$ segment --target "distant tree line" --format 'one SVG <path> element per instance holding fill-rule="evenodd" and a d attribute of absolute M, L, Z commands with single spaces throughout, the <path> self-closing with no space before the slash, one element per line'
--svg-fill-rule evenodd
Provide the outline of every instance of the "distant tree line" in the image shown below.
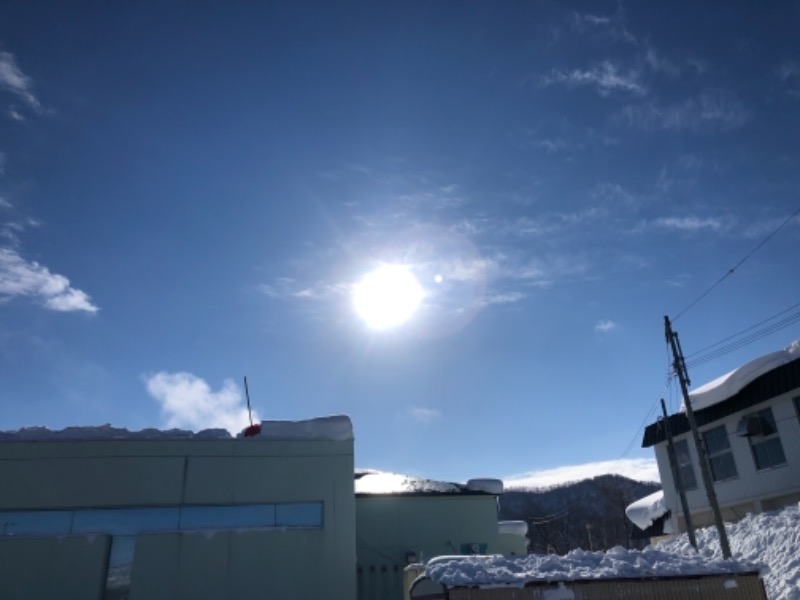
<path fill-rule="evenodd" d="M 500 496 L 500 518 L 504 520 L 522 520 L 528 522 L 529 551 L 535 553 L 553 553 L 562 555 L 579 548 L 586 550 L 605 550 L 617 546 L 628 549 L 644 547 L 646 540 L 635 539 L 636 526 L 628 520 L 625 514 L 625 508 L 635 501 L 661 489 L 660 484 L 640 482 L 616 475 L 604 475 L 570 484 L 545 489 L 529 490 L 508 490 Z"/>

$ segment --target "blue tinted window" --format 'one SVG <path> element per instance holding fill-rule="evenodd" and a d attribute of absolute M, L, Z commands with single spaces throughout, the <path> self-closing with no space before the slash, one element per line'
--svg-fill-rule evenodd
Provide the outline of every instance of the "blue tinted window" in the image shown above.
<path fill-rule="evenodd" d="M 192 507 L 184 507 L 181 512 L 180 530 L 231 529 L 249 527 L 275 527 L 275 505 L 269 504 L 265 505 L 212 506 Z"/>
<path fill-rule="evenodd" d="M 142 532 L 172 530 L 177 529 L 179 509 L 175 508 L 138 508 L 134 509 L 115 509 L 75 510 L 72 533 L 106 533 L 114 535 L 131 535 Z"/>
<path fill-rule="evenodd" d="M 316 502 L 314 503 L 303 503 L 281 504 L 276 505 L 276 525 L 280 527 L 322 527 L 322 502 Z"/>
<path fill-rule="evenodd" d="M 144 532 L 205 530 L 212 529 L 227 530 L 243 528 L 322 528 L 323 503 L 319 502 L 298 503 L 210 506 L 196 506 L 168 508 L 94 509 L 84 509 L 57 511 L 10 511 L 0 512 L 0 535 L 44 536 L 74 534 L 108 534 L 114 536 L 132 536 Z"/>
<path fill-rule="evenodd" d="M 0 535 L 42 535 L 65 534 L 69 533 L 72 519 L 72 511 L 20 511 L 16 512 L 0 512 Z"/>

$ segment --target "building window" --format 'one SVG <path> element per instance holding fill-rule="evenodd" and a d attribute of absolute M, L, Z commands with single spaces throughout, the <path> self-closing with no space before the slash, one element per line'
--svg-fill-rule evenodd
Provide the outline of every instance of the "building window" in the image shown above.
<path fill-rule="evenodd" d="M 675 460 L 677 467 L 679 481 L 677 483 L 679 489 L 686 490 L 695 489 L 697 485 L 690 454 L 687 440 L 676 441 L 673 445 Z"/>
<path fill-rule="evenodd" d="M 755 464 L 757 470 L 762 470 L 786 464 L 786 459 L 773 414 L 771 408 L 766 408 L 743 418 L 740 424 L 739 429 L 741 435 L 748 437 Z"/>
<path fill-rule="evenodd" d="M 0 512 L 2 535 L 46 536 L 80 534 L 108 534 L 114 536 L 134 536 L 140 533 L 175 531 L 189 531 L 253 529 L 323 529 L 323 502 L 265 504 L 188 506 L 171 508 L 85 509 L 54 511 L 16 511 Z"/>
<path fill-rule="evenodd" d="M 732 478 L 739 477 L 733 456 L 730 447 L 729 439 L 725 425 L 707 431 L 703 433 L 703 437 L 708 458 L 714 481 L 721 481 Z"/>

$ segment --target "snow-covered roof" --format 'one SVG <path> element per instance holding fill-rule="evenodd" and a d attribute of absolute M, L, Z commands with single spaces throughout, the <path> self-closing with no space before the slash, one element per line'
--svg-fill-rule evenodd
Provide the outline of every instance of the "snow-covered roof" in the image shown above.
<path fill-rule="evenodd" d="M 670 511 L 665 502 L 663 490 L 659 490 L 630 504 L 625 510 L 627 518 L 643 531 L 650 527 L 660 518 L 667 514 Z"/>
<path fill-rule="evenodd" d="M 651 546 L 641 551 L 616 547 L 604 552 L 574 550 L 563 556 L 555 555 L 531 554 L 524 556 L 443 556 L 434 558 L 426 565 L 425 576 L 447 587 L 521 585 L 532 582 L 547 582 L 694 575 L 716 573 L 736 573 L 758 571 L 760 565 L 731 560 L 710 559 L 699 553 L 679 554 L 668 552 Z"/>
<path fill-rule="evenodd" d="M 349 416 L 343 415 L 329 416 L 297 421 L 262 421 L 260 435 L 254 436 L 255 439 L 280 440 L 316 440 L 349 441 L 354 440 L 352 422 Z"/>
<path fill-rule="evenodd" d="M 27 427 L 11 431 L 0 431 L 0 441 L 32 442 L 49 441 L 120 440 L 228 440 L 233 437 L 226 429 L 216 428 L 203 430 L 196 432 L 176 428 L 165 430 L 150 428 L 134 431 L 105 424 L 98 426 L 76 426 L 54 431 L 42 426 Z M 286 440 L 322 440 L 345 441 L 354 439 L 351 419 L 343 414 L 297 421 L 261 421 L 261 434 L 246 439 L 267 441 Z"/>
<path fill-rule="evenodd" d="M 689 394 L 693 410 L 699 410 L 714 405 L 733 396 L 758 377 L 779 367 L 800 358 L 800 340 L 794 342 L 784 349 L 776 352 L 771 353 L 751 361 L 740 367 L 724 375 L 695 389 Z M 680 409 L 685 411 L 685 405 Z"/>
<path fill-rule="evenodd" d="M 364 469 L 356 470 L 355 489 L 356 494 L 373 495 L 412 495 L 471 494 L 481 493 L 497 495 L 502 494 L 502 481 L 495 479 L 470 479 L 466 485 L 462 484 L 415 477 L 395 473 Z"/>

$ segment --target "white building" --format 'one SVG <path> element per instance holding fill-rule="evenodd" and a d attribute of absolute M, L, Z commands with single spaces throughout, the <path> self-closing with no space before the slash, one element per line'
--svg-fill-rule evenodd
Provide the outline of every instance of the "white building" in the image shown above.
<path fill-rule="evenodd" d="M 698 427 L 707 451 L 715 489 L 724 520 L 736 522 L 750 513 L 772 510 L 800 501 L 800 341 L 785 349 L 759 358 L 693 391 L 690 396 Z M 654 448 L 664 492 L 665 504 L 671 510 L 673 530 L 685 531 L 685 521 L 680 511 L 681 504 L 668 459 L 667 426 L 672 434 L 680 483 L 685 491 L 693 523 L 697 528 L 713 524 L 713 518 L 702 482 L 697 453 L 685 411 L 681 411 L 646 427 L 642 446 Z"/>

